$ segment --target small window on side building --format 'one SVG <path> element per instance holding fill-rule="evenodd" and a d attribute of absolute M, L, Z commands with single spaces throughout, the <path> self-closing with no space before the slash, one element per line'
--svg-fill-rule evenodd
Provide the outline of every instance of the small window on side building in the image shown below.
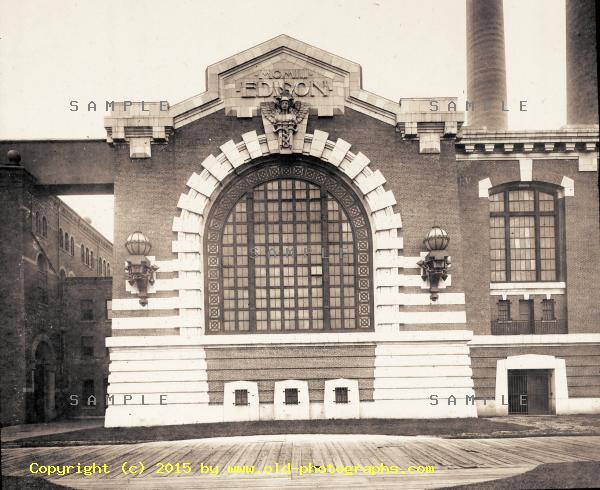
<path fill-rule="evenodd" d="M 94 321 L 94 307 L 93 300 L 85 299 L 80 301 L 81 320 L 86 321 Z"/>
<path fill-rule="evenodd" d="M 81 336 L 81 359 L 89 359 L 94 357 L 93 338 L 92 336 Z"/>

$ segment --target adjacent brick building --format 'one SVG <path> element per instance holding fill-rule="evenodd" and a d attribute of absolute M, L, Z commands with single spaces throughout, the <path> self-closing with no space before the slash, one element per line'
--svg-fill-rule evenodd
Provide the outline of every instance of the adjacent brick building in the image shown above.
<path fill-rule="evenodd" d="M 37 185 L 36 179 L 14 159 L 0 167 L 2 211 L 1 216 L 2 242 L 0 255 L 2 263 L 2 333 L 4 341 L 1 346 L 0 357 L 2 365 L 2 425 L 39 421 L 47 421 L 63 415 L 79 415 L 78 411 L 67 408 L 70 393 L 81 394 L 84 372 L 74 360 L 80 358 L 82 329 L 79 316 L 83 301 L 92 301 L 102 313 L 95 312 L 93 321 L 86 324 L 87 335 L 92 335 L 99 345 L 103 345 L 107 331 L 104 310 L 106 300 L 111 298 L 112 244 L 61 200 Z M 97 356 L 92 371 L 97 378 L 98 396 L 103 397 L 102 377 L 107 368 L 106 349 L 96 348 Z"/>

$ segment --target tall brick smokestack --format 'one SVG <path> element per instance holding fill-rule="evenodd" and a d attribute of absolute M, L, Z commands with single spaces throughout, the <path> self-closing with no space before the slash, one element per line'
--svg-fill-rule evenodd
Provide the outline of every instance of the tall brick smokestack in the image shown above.
<path fill-rule="evenodd" d="M 596 39 L 596 10 L 597 6 L 595 0 L 566 0 L 566 51 L 567 93 L 567 125 L 598 124 L 598 93 Z"/>
<path fill-rule="evenodd" d="M 505 130 L 507 126 L 507 112 L 502 109 L 507 106 L 506 73 L 504 31 L 503 0 L 467 0 L 466 8 L 467 54 L 467 99 L 474 107 L 467 111 L 469 128 L 486 128 L 490 130 Z"/>

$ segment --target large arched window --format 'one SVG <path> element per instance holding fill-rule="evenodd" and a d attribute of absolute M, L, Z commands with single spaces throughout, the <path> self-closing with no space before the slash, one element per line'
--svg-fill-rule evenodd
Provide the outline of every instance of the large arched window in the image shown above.
<path fill-rule="evenodd" d="M 491 191 L 489 199 L 490 209 L 490 242 L 491 282 L 521 282 L 554 281 L 560 280 L 560 235 L 560 202 L 557 189 L 553 186 L 537 183 L 515 183 L 504 185 Z"/>
<path fill-rule="evenodd" d="M 370 224 L 361 202 L 345 182 L 319 166 L 295 162 L 263 165 L 240 174 L 221 194 L 209 213 L 205 244 L 207 333 L 277 333 L 307 331 L 352 331 L 373 329 L 371 292 L 372 256 Z"/>
<path fill-rule="evenodd" d="M 72 236 L 70 239 L 70 251 L 72 256 L 74 256 L 75 244 L 74 239 Z"/>

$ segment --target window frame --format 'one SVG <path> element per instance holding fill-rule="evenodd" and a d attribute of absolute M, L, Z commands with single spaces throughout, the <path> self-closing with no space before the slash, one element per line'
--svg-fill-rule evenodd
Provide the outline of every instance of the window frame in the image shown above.
<path fill-rule="evenodd" d="M 84 335 L 80 337 L 80 341 L 81 345 L 80 344 L 81 354 L 80 359 L 85 360 L 89 360 L 94 359 L 94 339 L 93 335 Z"/>
<path fill-rule="evenodd" d="M 508 323 L 512 322 L 511 309 L 511 301 L 507 299 L 500 299 L 497 304 L 498 322 Z"/>
<path fill-rule="evenodd" d="M 249 405 L 249 394 L 248 389 L 244 389 L 243 388 L 239 389 L 235 389 L 234 392 L 234 405 L 237 406 L 245 406 Z"/>
<path fill-rule="evenodd" d="M 85 298 L 80 299 L 80 321 L 85 322 L 91 322 L 95 321 L 95 303 L 93 299 Z M 87 315 L 88 312 L 91 315 Z M 88 308 L 83 307 L 87 306 Z"/>
<path fill-rule="evenodd" d="M 542 308 L 542 316 L 541 320 L 544 321 L 553 322 L 557 320 L 556 315 L 556 303 L 554 298 L 543 298 L 541 302 Z M 551 319 L 546 317 L 551 316 Z"/>
<path fill-rule="evenodd" d="M 310 157 L 297 155 L 283 156 L 268 158 L 257 164 L 249 166 L 228 177 L 224 183 L 222 191 L 207 210 L 204 247 L 205 288 L 206 334 L 214 335 L 261 334 L 363 332 L 374 330 L 373 279 L 373 245 L 371 225 L 363 197 L 353 190 L 352 184 L 343 174 L 327 167 L 317 160 Z M 321 187 L 322 194 L 329 193 L 345 213 L 352 229 L 354 241 L 354 292 L 355 328 L 333 328 L 324 313 L 323 328 L 264 330 L 257 330 L 256 307 L 256 298 L 252 298 L 252 280 L 256 266 L 249 264 L 249 307 L 250 317 L 248 330 L 239 330 L 237 324 L 234 330 L 224 330 L 224 310 L 222 254 L 221 250 L 224 230 L 230 213 L 234 211 L 236 204 L 257 187 L 270 181 L 296 179 Z M 329 309 L 324 285 L 323 290 L 323 312 Z M 249 252 L 253 244 L 248 240 Z M 328 239 L 322 235 L 323 244 Z"/>
<path fill-rule="evenodd" d="M 291 387 L 292 388 L 285 388 L 284 391 L 284 404 L 287 405 L 299 405 L 300 403 L 299 390 L 300 389 Z"/>
<path fill-rule="evenodd" d="M 490 188 L 488 198 L 488 219 L 499 217 L 504 218 L 504 237 L 505 255 L 504 259 L 505 273 L 505 280 L 492 280 L 490 268 L 490 283 L 558 282 L 562 280 L 564 254 L 562 249 L 564 229 L 563 223 L 564 217 L 564 199 L 560 187 L 553 184 L 538 182 L 511 182 Z M 510 237 L 510 218 L 520 216 L 533 217 L 535 236 L 534 242 L 535 258 L 535 280 L 518 280 L 512 278 Z M 554 216 L 554 222 L 555 278 L 550 280 L 541 279 L 542 269 L 541 260 L 540 216 Z M 534 191 L 534 211 L 510 211 L 509 192 L 528 190 Z M 540 211 L 539 196 L 540 192 L 553 195 L 554 211 Z M 489 202 L 494 194 L 503 194 L 503 204 L 504 210 L 499 212 L 493 212 L 489 210 Z M 488 245 L 491 249 L 490 243 L 491 237 L 488 237 Z M 490 256 L 490 266 L 492 262 Z"/>
<path fill-rule="evenodd" d="M 349 393 L 350 389 L 346 386 L 342 386 L 340 387 L 335 387 L 334 390 L 334 402 L 337 404 L 347 404 L 350 402 L 349 397 Z"/>

